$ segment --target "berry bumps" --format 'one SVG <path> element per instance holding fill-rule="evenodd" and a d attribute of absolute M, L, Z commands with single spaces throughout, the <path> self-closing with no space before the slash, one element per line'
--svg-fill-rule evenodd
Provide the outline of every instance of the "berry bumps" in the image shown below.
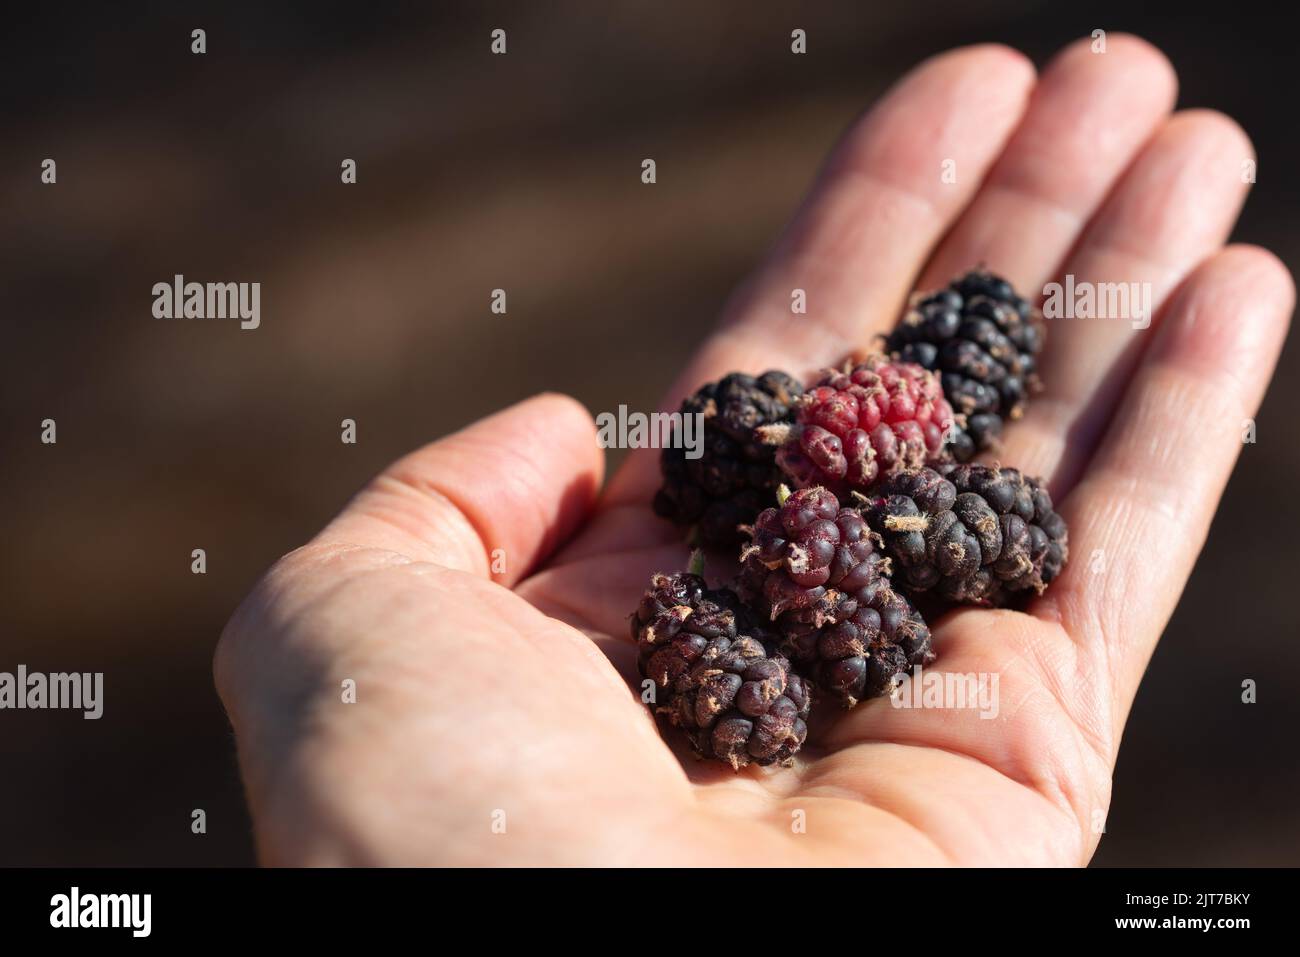
<path fill-rule="evenodd" d="M 661 454 L 662 487 L 653 501 L 655 513 L 682 526 L 692 526 L 700 544 L 711 546 L 733 546 L 744 539 L 737 527 L 752 522 L 757 513 L 775 501 L 775 490 L 781 479 L 775 463 L 775 450 L 755 434 L 760 427 L 793 421 L 793 402 L 803 391 L 798 381 L 785 373 L 774 370 L 757 377 L 734 372 L 718 382 L 705 385 L 682 403 L 681 414 L 702 414 L 704 423 L 704 447 L 700 459 L 687 459 L 685 449 L 668 447 Z"/>
<path fill-rule="evenodd" d="M 737 595 L 725 589 L 708 590 L 703 579 L 692 572 L 673 575 L 655 574 L 631 622 L 632 637 L 638 644 L 640 672 L 656 684 L 658 711 L 684 732 L 698 755 L 728 763 L 735 771 L 749 764 L 789 764 L 807 737 L 806 721 L 811 704 L 810 690 L 785 657 L 771 652 L 758 636 L 741 633 L 737 623 L 748 624 Z"/>
<path fill-rule="evenodd" d="M 1016 469 L 963 464 L 901 472 L 885 481 L 864 510 L 873 528 L 882 536 L 888 553 L 898 566 L 897 577 L 903 587 L 916 592 L 932 590 L 949 602 L 1001 606 L 1020 593 L 1041 594 L 1063 569 L 1068 553 L 1068 532 L 1065 522 L 1053 509 L 1050 496 L 1037 479 L 1026 478 Z"/>
<path fill-rule="evenodd" d="M 824 373 L 798 402 L 794 426 L 768 426 L 759 431 L 768 440 L 781 445 L 776 460 L 793 485 L 804 488 L 821 485 L 843 496 L 853 489 L 865 491 L 880 478 L 899 468 L 914 468 L 943 458 L 944 441 L 954 426 L 953 412 L 936 377 L 915 363 L 892 362 L 877 354 L 858 365 Z"/>
<path fill-rule="evenodd" d="M 891 693 L 903 675 L 936 659 L 931 631 L 912 600 L 937 613 L 952 605 L 1004 606 L 1044 592 L 1062 571 L 1068 556 L 1068 531 L 1041 482 L 1011 468 L 972 465 L 975 454 L 997 447 L 1005 422 L 1021 417 L 1028 397 L 1038 386 L 1037 361 L 1045 339 L 1042 317 L 1002 279 L 980 268 L 931 293 L 918 296 L 885 343 L 887 351 L 821 374 L 805 386 L 780 371 L 755 377 L 737 372 L 699 389 L 680 409 L 704 417 L 703 456 L 689 460 L 684 449 L 666 449 L 660 459 L 664 482 L 653 503 L 656 513 L 690 529 L 693 539 L 710 547 L 741 544 L 739 573 L 731 588 L 708 589 L 694 561 L 689 572 L 654 577 L 631 621 L 642 674 L 654 682 L 659 712 L 684 733 L 698 754 L 740 769 L 749 765 L 788 764 L 804 745 L 813 698 L 847 707 Z"/>
<path fill-rule="evenodd" d="M 947 288 L 919 297 L 886 341 L 886 350 L 899 361 L 914 363 L 939 374 L 944 395 L 963 421 L 952 442 L 952 452 L 957 461 L 966 461 L 979 451 L 996 448 L 1005 420 L 1021 417 L 1028 394 L 1039 386 L 1035 366 L 1046 335 L 1042 318 L 1005 280 L 979 269 L 954 280 Z"/>
<path fill-rule="evenodd" d="M 930 631 L 906 599 L 892 590 L 889 578 L 890 565 L 859 511 L 841 506 L 833 492 L 816 486 L 790 494 L 778 508 L 767 509 L 756 519 L 751 544 L 742 550 L 741 594 L 751 606 L 769 618 L 783 648 L 818 686 L 849 708 L 860 700 L 890 693 L 898 678 L 913 665 L 933 660 Z"/>

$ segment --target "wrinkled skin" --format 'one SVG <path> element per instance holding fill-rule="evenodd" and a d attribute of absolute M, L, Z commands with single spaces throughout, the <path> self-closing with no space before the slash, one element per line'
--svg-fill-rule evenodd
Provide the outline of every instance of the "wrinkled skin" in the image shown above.
<path fill-rule="evenodd" d="M 635 677 L 626 621 L 652 571 L 682 568 L 687 550 L 647 506 L 657 482 L 656 452 L 635 453 L 605 487 L 591 416 L 570 399 L 547 395 L 508 409 L 403 459 L 375 480 L 312 542 L 277 563 L 238 610 L 216 649 L 216 683 L 233 723 L 262 861 L 277 864 L 1085 864 L 1097 847 L 1120 737 L 1142 673 L 1185 584 L 1280 349 L 1293 304 L 1292 280 L 1269 252 L 1223 245 L 1248 190 L 1239 172 L 1252 147 L 1232 120 L 1203 110 L 1171 114 L 1176 78 L 1163 56 L 1136 37 L 1111 36 L 1104 56 L 1075 43 L 1037 75 L 1023 56 L 1002 47 L 964 48 L 925 62 L 902 80 L 838 144 L 801 211 L 665 399 L 671 409 L 696 385 L 735 369 L 810 372 L 887 330 L 913 287 L 933 288 L 980 261 L 1025 291 L 1072 272 L 1078 281 L 1150 281 L 1157 315 L 1148 330 L 1116 318 L 1051 321 L 1041 372 L 1048 388 L 1008 430 L 1001 460 L 1046 477 L 1071 531 L 1071 563 L 1049 592 L 1025 611 L 964 610 L 935 625 L 938 670 L 999 674 L 1001 710 L 993 721 L 972 710 L 900 710 L 879 699 L 823 722 L 793 768 L 739 772 L 691 760 L 679 744 L 665 744 L 628 684 Z M 808 290 L 810 315 L 790 317 L 790 289 Z M 356 681 L 356 704 L 341 703 L 343 680 Z M 956 160 L 956 184 L 941 179 L 944 160 Z M 1162 542 L 1158 562 L 1133 546 Z M 505 571 L 491 569 L 492 550 L 503 549 Z"/>

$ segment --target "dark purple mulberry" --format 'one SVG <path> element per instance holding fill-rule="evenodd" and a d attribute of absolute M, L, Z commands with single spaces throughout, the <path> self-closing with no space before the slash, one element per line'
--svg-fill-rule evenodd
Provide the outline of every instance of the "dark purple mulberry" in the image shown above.
<path fill-rule="evenodd" d="M 783 650 L 812 675 L 815 684 L 851 708 L 859 700 L 890 693 L 898 678 L 912 666 L 934 660 L 929 629 L 917 611 L 890 586 L 890 566 L 859 511 L 842 507 L 834 494 L 821 486 L 794 492 L 777 508 L 765 509 L 754 525 L 751 544 L 742 550 L 741 596 L 771 621 Z"/>
<path fill-rule="evenodd" d="M 956 279 L 945 289 L 918 297 L 887 340 L 886 349 L 899 360 L 915 363 L 939 374 L 944 394 L 956 413 L 964 417 L 966 426 L 955 435 L 950 449 L 957 461 L 968 461 L 976 452 L 997 447 L 1004 420 L 1020 418 L 1029 394 L 1038 388 L 1037 357 L 1046 336 L 1041 314 L 1015 292 L 1007 281 L 980 269 Z"/>
<path fill-rule="evenodd" d="M 757 636 L 738 633 L 738 623 L 749 624 L 737 595 L 727 589 L 709 590 L 697 574 L 683 573 L 674 575 L 655 574 L 632 619 L 632 636 L 638 643 L 641 673 L 655 683 L 657 711 L 685 732 L 694 749 L 703 757 L 715 758 L 737 769 L 749 764 L 789 764 L 805 740 L 811 700 L 810 690 L 783 655 L 776 654 Z"/>
<path fill-rule="evenodd" d="M 1050 496 L 1039 480 L 1024 477 L 1017 469 L 963 464 L 901 472 L 884 481 L 865 511 L 873 528 L 882 536 L 888 553 L 898 567 L 894 576 L 902 587 L 918 592 L 932 589 L 949 601 L 983 605 L 1003 605 L 1023 591 L 1041 594 L 1062 570 L 1068 556 L 1068 531 L 1064 521 L 1053 509 Z"/>
<path fill-rule="evenodd" d="M 660 457 L 664 483 L 653 502 L 655 513 L 682 526 L 693 526 L 700 545 L 733 546 L 744 539 L 737 527 L 749 524 L 762 509 L 775 502 L 775 490 L 781 479 L 775 463 L 776 450 L 756 437 L 758 427 L 791 422 L 794 416 L 793 402 L 803 392 L 799 382 L 784 372 L 769 371 L 758 377 L 734 372 L 718 382 L 705 385 L 682 403 L 681 414 L 703 414 L 704 440 L 702 457 L 689 460 L 683 447 L 665 448 Z"/>

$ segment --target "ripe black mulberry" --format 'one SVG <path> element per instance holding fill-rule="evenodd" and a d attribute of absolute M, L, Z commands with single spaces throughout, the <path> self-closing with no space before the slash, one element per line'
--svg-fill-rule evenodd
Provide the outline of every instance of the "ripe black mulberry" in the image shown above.
<path fill-rule="evenodd" d="M 964 427 L 956 433 L 950 449 L 958 461 L 968 461 L 976 452 L 997 448 L 1004 421 L 1021 417 L 1029 394 L 1038 388 L 1037 357 L 1045 341 L 1045 327 L 1040 313 L 1014 291 L 1007 281 L 980 269 L 954 280 L 947 288 L 918 297 L 886 341 L 886 349 L 898 360 L 915 363 L 939 374 L 945 396 L 955 412 L 964 419 Z"/>
<path fill-rule="evenodd" d="M 806 739 L 811 691 L 784 656 L 775 653 L 760 637 L 740 632 L 737 624 L 750 625 L 739 598 L 728 589 L 709 590 L 700 576 L 689 572 L 674 575 L 656 574 L 632 618 L 632 635 L 638 645 L 641 674 L 655 682 L 657 711 L 683 731 L 698 754 L 727 763 L 736 770 L 749 764 L 789 764 Z"/>
<path fill-rule="evenodd" d="M 1041 594 L 1060 573 L 1068 557 L 1068 532 L 1065 522 L 1053 509 L 1050 496 L 1039 480 L 1025 477 L 1015 469 L 963 464 L 901 472 L 883 482 L 864 510 L 896 565 L 895 578 L 903 588 L 918 592 L 930 590 L 953 602 L 994 606 L 1005 604 L 1021 592 Z"/>
<path fill-rule="evenodd" d="M 704 440 L 702 457 L 689 460 L 683 447 L 665 448 L 661 455 L 662 487 L 653 501 L 655 513 L 680 525 L 693 527 L 699 545 L 731 547 L 744 540 L 738 526 L 749 524 L 762 509 L 775 502 L 775 490 L 781 479 L 775 463 L 775 449 L 758 438 L 755 431 L 762 426 L 791 422 L 794 415 L 793 403 L 802 392 L 801 384 L 788 374 L 773 370 L 756 377 L 737 372 L 704 386 L 682 403 L 681 414 L 703 414 Z"/>

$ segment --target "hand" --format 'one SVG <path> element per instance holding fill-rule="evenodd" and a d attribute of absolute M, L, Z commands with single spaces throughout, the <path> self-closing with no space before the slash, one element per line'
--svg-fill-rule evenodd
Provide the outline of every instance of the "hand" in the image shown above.
<path fill-rule="evenodd" d="M 1250 143 L 1231 119 L 1201 110 L 1171 115 L 1176 80 L 1165 58 L 1139 39 L 1111 35 L 1104 55 L 1071 45 L 1037 78 L 1024 56 L 999 46 L 961 49 L 926 62 L 901 81 L 838 145 L 797 217 L 670 393 L 665 406 L 725 371 L 782 367 L 800 375 L 869 343 L 896 318 L 911 288 L 931 288 L 981 262 L 1030 293 L 1069 273 L 1078 281 L 1150 283 L 1157 318 L 1148 330 L 1115 318 L 1051 320 L 1042 373 L 1048 388 L 1008 430 L 1002 460 L 1046 477 L 1071 530 L 1071 560 L 1063 576 L 1025 612 L 960 610 L 935 626 L 937 670 L 1000 675 L 1000 716 L 989 722 L 972 710 L 901 710 L 878 698 L 825 723 L 791 768 L 732 770 L 689 758 L 678 740 L 665 744 L 639 697 L 627 620 L 652 572 L 681 570 L 688 554 L 677 533 L 647 507 L 658 478 L 655 452 L 636 452 L 600 495 L 603 464 L 590 414 L 565 397 L 542 396 L 487 418 L 390 466 L 309 544 L 280 560 L 227 626 L 216 655 L 217 685 L 233 721 L 262 860 L 279 864 L 1086 864 L 1099 841 L 1117 748 L 1142 672 L 1185 584 L 1281 347 L 1294 298 L 1287 270 L 1267 251 L 1223 245 L 1245 196 Z M 809 315 L 790 315 L 791 289 L 807 290 Z M 792 833 L 793 810 L 806 813 L 806 833 Z M 355 681 L 356 703 L 343 703 L 344 680 Z M 941 177 L 946 159 L 955 161 L 956 183 Z"/>

